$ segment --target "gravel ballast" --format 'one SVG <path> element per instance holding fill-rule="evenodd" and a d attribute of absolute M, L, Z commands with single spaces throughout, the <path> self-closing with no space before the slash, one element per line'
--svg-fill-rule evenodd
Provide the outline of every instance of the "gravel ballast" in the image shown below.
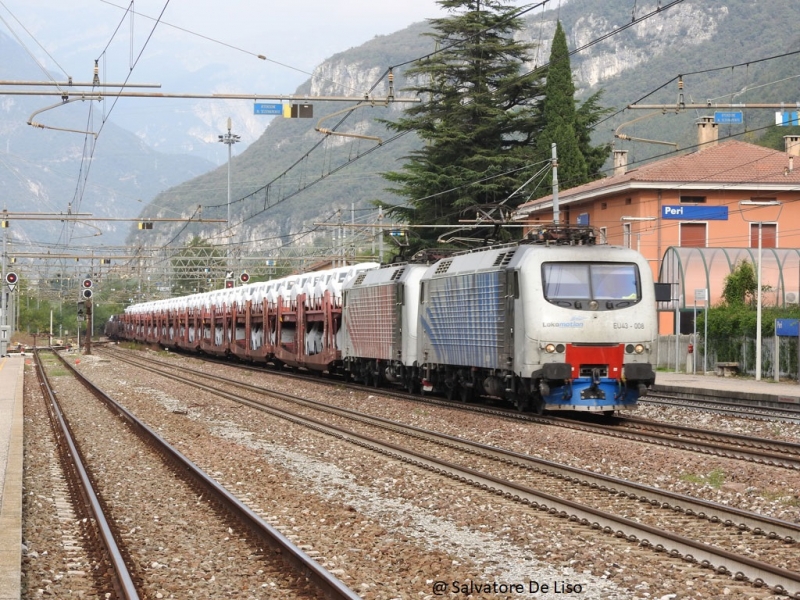
<path fill-rule="evenodd" d="M 557 597 L 571 586 L 580 586 L 580 598 L 771 598 L 768 592 L 630 544 L 499 497 L 231 403 L 179 384 L 160 382 L 151 374 L 97 356 L 80 358 L 79 370 L 167 437 L 169 441 L 310 552 L 364 598 L 436 598 L 435 582 L 444 582 L 444 598 Z M 599 436 L 382 397 L 379 390 L 354 391 L 340 387 L 290 380 L 268 373 L 248 373 L 161 352 L 160 356 L 179 367 L 198 368 L 273 389 L 302 395 L 422 427 L 592 470 L 797 522 L 800 517 L 795 490 L 800 489 L 799 475 L 790 471 Z M 671 411 L 666 420 L 681 420 L 681 409 L 644 409 L 637 415 L 659 419 L 659 412 Z M 686 425 L 696 425 L 697 413 L 684 409 Z M 750 421 L 732 419 L 749 434 Z M 781 435 L 791 435 L 792 425 L 780 424 Z M 482 589 L 479 584 L 508 586 Z"/>

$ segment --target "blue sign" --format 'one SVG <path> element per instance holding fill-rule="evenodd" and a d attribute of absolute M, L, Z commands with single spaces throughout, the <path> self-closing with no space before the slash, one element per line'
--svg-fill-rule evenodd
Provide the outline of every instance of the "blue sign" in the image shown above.
<path fill-rule="evenodd" d="M 662 207 L 662 218 L 676 220 L 728 220 L 728 206 L 682 205 L 666 205 Z"/>
<path fill-rule="evenodd" d="M 578 215 L 577 220 L 577 225 L 582 226 L 587 226 L 590 224 L 590 220 L 589 213 L 582 213 Z"/>
<path fill-rule="evenodd" d="M 740 111 L 728 112 L 716 111 L 714 114 L 714 119 L 715 123 L 720 124 L 743 124 L 743 113 Z"/>
<path fill-rule="evenodd" d="M 283 105 L 280 103 L 254 103 L 254 114 L 259 115 L 283 115 Z"/>
<path fill-rule="evenodd" d="M 798 114 L 797 110 L 792 112 L 775 112 L 775 121 L 776 125 L 781 126 L 795 126 L 800 125 L 800 121 L 798 119 Z"/>
<path fill-rule="evenodd" d="M 794 337 L 800 337 L 800 320 L 796 319 L 775 319 L 775 332 L 777 336 Z"/>

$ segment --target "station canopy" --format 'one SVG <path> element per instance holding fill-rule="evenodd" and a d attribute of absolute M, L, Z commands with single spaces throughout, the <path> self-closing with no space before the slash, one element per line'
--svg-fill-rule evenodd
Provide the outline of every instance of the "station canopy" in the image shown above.
<path fill-rule="evenodd" d="M 675 308 L 675 299 L 680 298 L 679 309 L 691 309 L 696 305 L 703 306 L 702 294 L 699 290 L 708 289 L 709 306 L 717 306 L 721 301 L 726 277 L 732 273 L 740 263 L 747 261 L 752 265 L 757 275 L 758 259 L 758 248 L 673 247 L 669 247 L 665 252 L 659 275 L 659 283 L 670 284 L 673 302 L 660 304 L 661 308 Z M 800 300 L 800 248 L 762 248 L 762 304 L 766 306 L 782 306 L 797 305 Z"/>

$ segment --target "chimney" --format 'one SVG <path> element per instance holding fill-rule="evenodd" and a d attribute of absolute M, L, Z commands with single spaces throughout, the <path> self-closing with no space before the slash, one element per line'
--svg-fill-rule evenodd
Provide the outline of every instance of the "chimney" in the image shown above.
<path fill-rule="evenodd" d="M 713 116 L 704 116 L 697 121 L 698 131 L 698 144 L 701 150 L 710 147 L 716 146 L 718 139 L 718 126 L 715 122 Z"/>
<path fill-rule="evenodd" d="M 613 150 L 614 170 L 614 176 L 618 175 L 622 175 L 626 173 L 627 169 L 627 150 Z"/>
<path fill-rule="evenodd" d="M 785 143 L 785 150 L 787 154 L 791 157 L 796 156 L 800 156 L 800 135 L 787 135 L 783 136 Z"/>

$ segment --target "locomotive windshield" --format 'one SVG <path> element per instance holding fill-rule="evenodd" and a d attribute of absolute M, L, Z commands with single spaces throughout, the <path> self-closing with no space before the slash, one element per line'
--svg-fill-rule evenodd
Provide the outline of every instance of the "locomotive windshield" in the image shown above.
<path fill-rule="evenodd" d="M 617 263 L 583 263 L 569 262 L 567 263 L 544 263 L 543 268 L 543 285 L 545 298 L 550 301 L 575 301 L 586 300 L 609 301 L 627 301 L 634 303 L 641 299 L 641 289 L 638 269 L 635 264 Z"/>

